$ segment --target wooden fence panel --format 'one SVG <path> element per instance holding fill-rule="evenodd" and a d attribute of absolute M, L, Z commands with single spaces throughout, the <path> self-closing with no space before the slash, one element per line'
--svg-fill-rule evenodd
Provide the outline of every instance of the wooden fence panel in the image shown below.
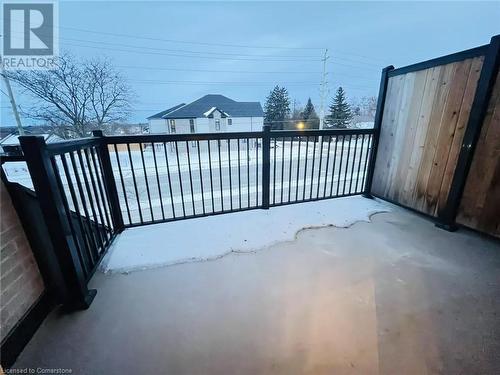
<path fill-rule="evenodd" d="M 464 191 L 456 220 L 460 224 L 500 237 L 500 72 L 498 72 L 496 80 L 488 106 L 487 112 L 482 127 L 480 137 L 478 141 Z"/>
<path fill-rule="evenodd" d="M 447 64 L 389 77 L 384 111 L 382 120 L 379 146 L 372 187 L 373 194 L 436 217 L 439 210 L 446 202 L 469 114 L 484 58 L 479 56 Z"/>

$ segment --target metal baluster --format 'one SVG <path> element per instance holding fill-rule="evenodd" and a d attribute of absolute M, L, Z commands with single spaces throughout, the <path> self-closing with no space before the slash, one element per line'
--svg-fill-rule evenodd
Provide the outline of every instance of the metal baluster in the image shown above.
<path fill-rule="evenodd" d="M 339 196 L 340 180 L 342 168 L 343 158 L 344 150 L 344 146 L 345 136 L 342 136 L 341 153 L 339 166 L 337 183 L 336 196 Z"/>
<path fill-rule="evenodd" d="M 109 215 L 108 209 L 106 207 L 110 208 L 109 198 L 106 193 L 106 189 L 104 187 L 104 183 L 102 173 L 103 170 L 101 165 L 99 170 L 98 168 L 98 164 L 96 161 L 96 157 L 95 153 L 98 151 L 94 147 L 89 150 L 91 157 L 92 163 L 96 172 L 96 177 L 98 189 L 102 199 L 106 221 L 109 229 L 114 231 L 117 228 L 112 228 L 112 221 Z"/>
<path fill-rule="evenodd" d="M 315 164 L 316 146 L 316 137 L 313 137 L 313 154 L 311 178 L 310 194 L 309 199 L 312 199 L 312 195 L 314 179 L 314 170 Z"/>
<path fill-rule="evenodd" d="M 289 178 L 288 197 L 288 202 L 290 202 L 291 194 L 292 175 L 292 163 L 293 157 L 292 159 L 293 153 L 292 153 L 294 137 L 291 137 L 290 145 L 289 164 Z"/>
<path fill-rule="evenodd" d="M 159 176 L 155 147 L 155 143 L 151 142 L 151 144 L 153 155 L 155 170 L 157 183 L 160 201 L 161 210 L 162 214 L 162 219 L 165 220 L 165 217 L 164 208 L 161 190 L 161 186 Z"/>
<path fill-rule="evenodd" d="M 363 133 L 362 138 L 361 145 L 361 149 L 359 157 L 358 169 L 356 179 L 355 192 L 358 192 L 358 186 L 359 178 L 361 171 L 361 166 L 363 154 L 364 146 L 365 135 Z"/>
<path fill-rule="evenodd" d="M 366 180 L 365 182 L 366 173 L 369 167 L 368 159 L 371 152 L 371 148 L 373 143 L 373 139 L 374 135 L 372 134 L 370 134 L 369 136 L 368 134 L 367 151 L 365 157 L 365 161 L 363 169 L 362 186 L 363 187 L 365 186 Z"/>
<path fill-rule="evenodd" d="M 82 156 L 80 150 L 76 151 L 82 172 L 83 179 L 86 192 L 89 204 L 92 214 L 96 228 L 97 233 L 96 238 L 98 239 L 99 245 L 102 250 L 104 249 L 104 242 L 107 240 L 102 238 L 102 233 L 99 229 L 99 223 L 95 209 L 91 191 L 89 183 L 85 169 Z M 98 255 L 100 253 L 98 250 Z"/>
<path fill-rule="evenodd" d="M 259 195 L 259 191 L 258 166 L 259 163 L 258 162 L 259 159 L 258 154 L 258 140 L 257 138 L 255 139 L 256 145 L 256 208 L 259 204 L 259 198 L 258 200 Z"/>
<path fill-rule="evenodd" d="M 58 187 L 61 193 L 61 196 L 66 216 L 77 252 L 78 258 L 82 267 L 84 274 L 85 278 L 87 278 L 89 274 L 88 266 L 83 257 L 83 253 L 74 227 L 71 213 L 68 202 L 67 197 L 56 162 L 55 157 L 51 157 L 50 160 L 52 164 L 53 170 L 56 172 L 55 175 Z M 85 244 L 85 238 L 82 232 L 82 238 Z M 60 157 L 62 161 L 62 154 Z"/>
<path fill-rule="evenodd" d="M 272 187 L 273 195 L 273 204 L 275 204 L 275 198 L 276 194 L 275 190 L 276 184 L 276 138 L 274 138 L 274 147 L 273 166 L 273 189 Z"/>
<path fill-rule="evenodd" d="M 183 215 L 184 217 L 186 216 L 185 207 L 184 197 L 183 193 L 183 189 L 182 180 L 180 163 L 179 158 L 178 146 L 178 142 L 176 141 L 175 141 L 176 161 L 177 161 L 178 173 L 180 187 L 182 206 Z"/>
<path fill-rule="evenodd" d="M 196 141 L 198 157 L 199 167 L 200 184 L 201 188 L 202 208 L 203 215 L 207 214 L 206 213 L 205 210 L 204 191 L 203 184 L 202 167 L 200 151 L 200 145 L 198 140 Z"/>
<path fill-rule="evenodd" d="M 155 221 L 154 217 L 150 192 L 148 179 L 147 176 L 147 172 L 145 164 L 144 155 L 144 153 L 142 143 L 139 143 L 139 146 L 141 157 L 143 168 L 145 181 L 147 194 L 149 205 L 151 217 L 151 221 Z"/>
<path fill-rule="evenodd" d="M 168 181 L 170 198 L 172 211 L 172 215 L 174 219 L 176 218 L 175 207 L 173 199 L 173 193 L 171 177 L 169 163 L 167 152 L 167 146 L 166 142 L 163 142 L 164 150 L 164 154 L 165 158 L 166 166 Z"/>
<path fill-rule="evenodd" d="M 231 160 L 230 139 L 227 140 L 228 148 L 228 164 L 229 178 L 229 182 L 230 190 L 229 188 L 230 198 L 230 209 L 232 212 L 233 208 L 233 204 L 232 185 L 232 175 Z"/>
<path fill-rule="evenodd" d="M 349 187 L 349 194 L 351 194 L 352 187 L 352 183 L 354 171 L 356 160 L 357 148 L 358 138 L 359 137 L 355 136 L 355 141 L 354 150 L 353 161 L 351 169 L 351 177 Z"/>
<path fill-rule="evenodd" d="M 125 186 L 121 165 L 116 143 L 114 146 L 115 154 L 119 171 L 119 174 L 122 188 L 126 207 L 128 216 L 129 224 L 132 224 L 130 209 L 128 202 L 126 188 L 125 190 Z"/>
<path fill-rule="evenodd" d="M 247 207 L 250 208 L 250 162 L 249 147 L 250 141 L 249 143 L 249 138 L 246 138 L 247 156 Z"/>
<path fill-rule="evenodd" d="M 309 137 L 306 137 L 306 148 L 305 155 L 306 155 L 305 159 L 305 163 L 303 181 L 304 181 L 303 192 L 302 200 L 305 200 L 306 183 L 306 179 L 307 167 L 308 157 Z"/>
<path fill-rule="evenodd" d="M 219 170 L 220 189 L 221 203 L 221 210 L 224 211 L 223 191 L 223 185 L 222 172 L 221 153 L 221 149 L 220 140 L 217 140 L 218 150 Z"/>
<path fill-rule="evenodd" d="M 140 201 L 135 174 L 132 158 L 130 148 L 130 144 L 127 143 L 127 148 L 129 159 L 131 172 L 132 174 L 135 192 L 137 201 L 137 206 L 138 206 L 140 221 L 142 225 L 144 223 Z"/>
<path fill-rule="evenodd" d="M 346 161 L 346 165 L 344 179 L 342 194 L 343 195 L 345 195 L 345 191 L 347 179 L 347 175 L 349 166 L 349 161 L 351 145 L 352 136 L 350 134 L 349 136 L 349 140 L 347 154 Z"/>
<path fill-rule="evenodd" d="M 77 218 L 85 248 L 88 261 L 93 259 L 91 248 L 90 237 L 92 234 L 87 232 L 83 224 L 82 219 L 82 215 L 79 206 L 77 197 L 68 167 L 66 158 L 65 154 L 61 154 L 61 160 L 62 164 L 68 186 Z M 88 271 L 89 268 L 87 264 L 84 265 Z"/>
<path fill-rule="evenodd" d="M 107 231 L 100 226 L 105 227 L 105 221 L 103 213 L 101 208 L 100 201 L 97 189 L 96 184 L 92 171 L 90 160 L 88 153 L 88 149 L 86 147 L 83 151 L 86 160 L 89 177 L 94 195 L 95 201 L 101 222 L 97 220 L 96 223 L 98 229 L 102 228 L 101 229 L 101 235 L 104 230 L 104 243 L 107 245 L 109 239 Z"/>
<path fill-rule="evenodd" d="M 107 232 L 105 227 L 106 223 L 106 217 L 103 213 L 100 202 L 101 201 L 100 197 L 98 193 L 97 185 L 97 181 L 96 181 L 98 173 L 97 169 L 95 170 L 96 174 L 96 177 L 94 177 L 94 173 L 92 171 L 92 166 L 90 161 L 91 159 L 89 155 L 90 153 L 89 149 L 85 148 L 83 151 L 87 165 L 88 173 L 89 171 L 89 177 L 94 195 L 95 200 L 97 207 L 102 226 L 102 231 L 104 231 L 104 236 L 106 245 L 108 242 L 108 234 L 111 238 L 111 234 Z M 105 213 L 104 203 L 104 199 L 102 207 L 103 207 Z M 108 227 L 111 228 L 109 221 L 108 223 Z"/>
<path fill-rule="evenodd" d="M 321 137 L 318 141 L 320 149 L 319 161 L 318 180 L 317 187 L 317 191 L 316 198 L 319 198 L 319 194 L 321 178 L 321 173 L 323 154 L 323 137 Z"/>
<path fill-rule="evenodd" d="M 283 202 L 283 198 L 284 182 L 284 152 L 285 142 L 285 138 L 282 138 L 282 152 L 281 167 L 282 165 L 281 172 L 281 187 L 280 204 L 284 203 Z"/>
<path fill-rule="evenodd" d="M 94 230 L 93 230 L 89 213 L 85 199 L 85 195 L 84 195 L 82 186 L 79 174 L 73 152 L 69 153 L 71 163 L 75 177 L 75 180 L 77 184 L 77 188 L 79 193 L 80 199 L 85 216 L 85 221 L 87 226 L 90 239 L 92 243 L 91 254 L 91 258 L 93 265 L 97 261 L 98 255 L 98 247 Z"/>
<path fill-rule="evenodd" d="M 300 162 L 301 141 L 301 138 L 299 135 L 298 152 L 297 166 L 296 181 L 296 186 L 295 197 L 295 201 L 298 201 L 298 197 L 299 181 Z"/>
<path fill-rule="evenodd" d="M 214 199 L 213 176 L 212 173 L 211 150 L 210 145 L 210 140 L 207 140 L 208 149 L 209 165 L 210 179 L 211 195 L 212 209 L 212 213 L 215 212 Z"/>
<path fill-rule="evenodd" d="M 323 194 L 323 198 L 327 197 L 326 196 L 327 185 L 328 179 L 328 171 L 330 155 L 331 145 L 331 136 L 329 136 L 328 139 L 327 155 L 327 159 L 325 169 L 325 180 Z"/>
<path fill-rule="evenodd" d="M 242 199 L 241 192 L 241 172 L 240 149 L 240 140 L 238 137 L 237 142 L 238 162 L 238 193 L 239 191 L 238 197 L 239 205 L 239 209 L 240 211 L 242 207 L 241 203 Z"/>
<path fill-rule="evenodd" d="M 190 182 L 190 189 L 192 201 L 192 205 L 193 215 L 196 215 L 195 205 L 194 196 L 194 191 L 193 187 L 192 176 L 191 161 L 190 156 L 189 145 L 188 141 L 185 142 L 186 146 L 188 163 L 189 178 Z"/>

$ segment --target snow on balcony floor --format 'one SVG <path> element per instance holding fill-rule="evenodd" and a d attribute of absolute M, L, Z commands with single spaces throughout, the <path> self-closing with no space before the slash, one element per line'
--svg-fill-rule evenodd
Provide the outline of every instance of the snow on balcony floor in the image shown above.
<path fill-rule="evenodd" d="M 364 198 L 360 196 L 348 197 L 276 207 L 266 210 L 258 209 L 254 210 L 138 227 L 125 230 L 116 240 L 102 263 L 102 270 L 106 272 L 124 272 L 189 262 L 217 259 L 231 252 L 243 253 L 256 251 L 280 242 L 293 240 L 298 232 L 305 228 L 332 226 L 346 228 L 359 221 L 370 221 L 370 216 L 376 213 L 390 211 L 389 206 L 378 201 Z"/>

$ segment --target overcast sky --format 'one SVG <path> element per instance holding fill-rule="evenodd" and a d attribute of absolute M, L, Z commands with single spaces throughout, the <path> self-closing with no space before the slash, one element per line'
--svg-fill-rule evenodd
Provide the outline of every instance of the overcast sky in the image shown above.
<path fill-rule="evenodd" d="M 327 47 L 330 58 L 327 65 L 329 94 L 327 103 L 339 85 L 344 87 L 350 98 L 377 94 L 381 68 L 390 64 L 399 67 L 488 43 L 492 35 L 500 33 L 500 2 L 389 3 L 383 2 L 332 2 L 328 3 L 298 2 L 216 2 L 165 3 L 153 2 L 61 2 L 59 6 L 60 47 L 80 57 L 108 56 L 123 74 L 135 92 L 131 122 L 145 122 L 147 116 L 182 102 L 188 102 L 209 93 L 223 94 L 235 100 L 264 102 L 269 90 L 276 84 L 287 87 L 292 98 L 302 105 L 311 97 L 318 111 L 322 65 L 321 58 Z M 1 93 L 1 125 L 16 125 L 5 96 Z M 29 105 L 29 100 L 14 86 L 20 107 Z"/>

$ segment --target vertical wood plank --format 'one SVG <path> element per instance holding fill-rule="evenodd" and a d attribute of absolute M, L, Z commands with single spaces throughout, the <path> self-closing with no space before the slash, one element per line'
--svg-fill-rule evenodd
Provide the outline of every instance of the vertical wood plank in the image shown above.
<path fill-rule="evenodd" d="M 390 157 L 394 143 L 394 130 L 396 126 L 396 113 L 401 97 L 400 93 L 404 83 L 405 75 L 389 78 L 386 99 L 386 104 L 384 108 L 378 152 L 372 186 L 372 192 L 377 195 L 383 195 L 388 181 L 387 176 L 390 164 Z"/>
<path fill-rule="evenodd" d="M 474 98 L 480 74 L 483 61 L 483 57 L 472 59 L 471 66 L 458 116 L 458 118 L 454 133 L 448 158 L 443 177 L 443 179 L 440 190 L 436 209 L 439 213 L 446 203 L 446 202 L 450 188 L 461 147 L 465 130 Z"/>
<path fill-rule="evenodd" d="M 444 110 L 444 106 L 449 93 L 450 85 L 450 81 L 453 75 L 455 68 L 455 64 L 448 64 L 440 67 L 440 72 L 437 90 L 432 106 L 431 113 L 420 164 L 417 179 L 415 186 L 415 192 L 414 196 L 415 201 L 414 208 L 420 211 L 428 212 L 426 193 L 437 145 L 437 141 L 439 132 L 439 128 Z"/>
<path fill-rule="evenodd" d="M 500 237 L 500 72 L 498 72 L 482 128 L 479 140 L 477 144 L 472 163 L 460 204 L 457 217 L 457 223 L 485 232 L 494 236 Z"/>
<path fill-rule="evenodd" d="M 450 90 L 445 105 L 443 115 L 441 119 L 435 155 L 434 154 L 433 164 L 426 192 L 427 213 L 435 216 L 438 199 L 446 166 L 448 159 L 458 119 L 460 109 L 471 66 L 471 60 L 470 59 L 457 63 L 450 85 Z"/>
<path fill-rule="evenodd" d="M 425 146 L 434 103 L 438 92 L 442 67 L 438 66 L 431 69 L 428 74 L 427 78 L 426 87 L 423 97 L 415 136 L 415 140 L 412 146 L 410 162 L 408 169 L 408 175 L 405 184 L 403 198 L 404 203 L 415 208 L 417 207 L 417 201 L 415 195 L 417 181 L 423 157 L 423 153 Z"/>

